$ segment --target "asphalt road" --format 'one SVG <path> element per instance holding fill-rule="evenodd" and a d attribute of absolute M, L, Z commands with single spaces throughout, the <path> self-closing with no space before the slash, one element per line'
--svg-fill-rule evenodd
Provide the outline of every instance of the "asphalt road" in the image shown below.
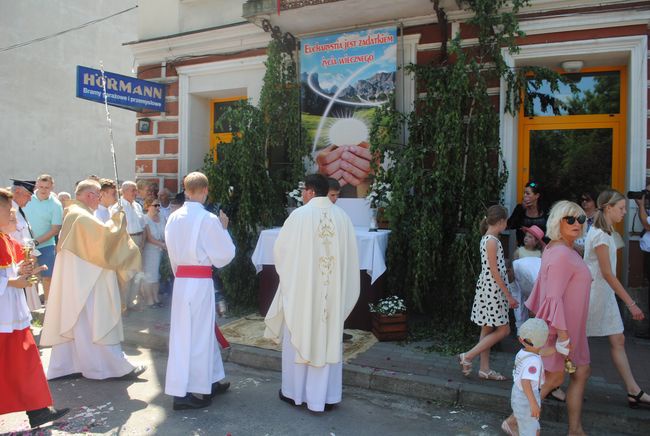
<path fill-rule="evenodd" d="M 172 411 L 171 398 L 163 394 L 166 355 L 146 349 L 125 348 L 131 363 L 148 365 L 143 382 L 93 381 L 84 379 L 55 381 L 50 384 L 56 407 L 71 407 L 71 412 L 59 422 L 34 432 L 35 435 L 89 434 L 132 435 L 203 435 L 232 436 L 255 435 L 265 436 L 286 435 L 358 436 L 399 435 L 492 435 L 501 434 L 499 427 L 503 415 L 443 406 L 433 400 L 424 401 L 355 388 L 344 388 L 343 402 L 332 411 L 319 414 L 310 412 L 304 408 L 295 408 L 279 400 L 280 373 L 258 370 L 232 364 L 226 364 L 227 379 L 232 383 L 231 389 L 225 394 L 216 398 L 210 408 L 194 411 Z M 0 433 L 29 434 L 27 418 L 23 412 L 0 416 Z M 554 434 L 565 431 L 563 426 L 542 424 L 544 429 Z M 43 359 L 46 363 L 50 350 L 43 350 Z"/>

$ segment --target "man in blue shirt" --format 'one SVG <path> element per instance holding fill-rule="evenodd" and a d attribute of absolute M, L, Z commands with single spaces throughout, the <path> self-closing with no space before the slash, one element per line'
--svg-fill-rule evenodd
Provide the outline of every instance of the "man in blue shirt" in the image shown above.
<path fill-rule="evenodd" d="M 41 254 L 38 259 L 39 265 L 47 265 L 48 269 L 41 272 L 46 303 L 48 298 L 51 278 L 56 254 L 55 249 L 55 237 L 60 231 L 62 222 L 63 208 L 57 197 L 52 191 L 54 184 L 53 177 L 47 174 L 43 174 L 36 179 L 36 190 L 33 195 L 31 200 L 24 209 L 26 215 L 31 226 L 34 239 L 36 245 Z"/>

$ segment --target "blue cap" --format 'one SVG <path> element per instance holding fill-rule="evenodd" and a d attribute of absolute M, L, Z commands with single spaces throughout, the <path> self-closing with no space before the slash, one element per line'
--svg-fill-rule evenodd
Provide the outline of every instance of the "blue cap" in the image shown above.
<path fill-rule="evenodd" d="M 27 190 L 31 193 L 33 194 L 34 192 L 36 181 L 30 181 L 15 179 L 9 179 L 13 181 L 13 186 L 17 186 L 22 187 Z"/>

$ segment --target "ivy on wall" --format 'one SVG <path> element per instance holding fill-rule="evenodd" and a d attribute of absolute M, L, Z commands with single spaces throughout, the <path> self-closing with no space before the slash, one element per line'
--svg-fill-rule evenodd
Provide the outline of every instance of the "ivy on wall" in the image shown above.
<path fill-rule="evenodd" d="M 488 93 L 488 87 L 503 79 L 506 85 L 507 111 L 515 112 L 521 102 L 521 90 L 527 86 L 538 87 L 541 80 L 550 80 L 554 87 L 560 78 L 557 73 L 541 68 L 511 69 L 505 62 L 501 49 L 517 53 L 516 38 L 522 36 L 516 16 L 526 0 L 469 0 L 458 2 L 474 14 L 466 24 L 475 28 L 478 35 L 478 44 L 470 48 L 461 48 L 461 36 L 456 34 L 450 42 L 443 42 L 440 57 L 428 65 L 408 65 L 405 72 L 414 76 L 420 97 L 415 101 L 415 111 L 405 116 L 388 106 L 377 111 L 371 131 L 372 148 L 395 164 L 387 171 L 380 170 L 378 177 L 392 184 L 392 200 L 387 210 L 392 230 L 387 255 L 389 292 L 405 295 L 414 309 L 430 314 L 443 325 L 466 328 L 480 268 L 479 242 L 481 237 L 478 227 L 487 207 L 501 201 L 501 194 L 509 173 L 502 161 L 499 134 L 499 114 Z M 441 28 L 447 29 L 446 14 L 439 1 L 431 0 Z M 408 143 L 399 143 L 401 126 L 408 127 Z M 531 82 L 526 76 L 535 72 L 535 77 Z"/>
<path fill-rule="evenodd" d="M 230 124 L 233 134 L 232 142 L 218 144 L 219 159 L 216 163 L 211 152 L 205 156 L 204 169 L 210 183 L 210 202 L 219 202 L 230 218 L 229 230 L 234 240 L 237 250 L 236 257 L 221 273 L 225 295 L 230 303 L 240 307 L 252 307 L 256 303 L 259 284 L 251 259 L 260 231 L 264 228 L 281 224 L 286 216 L 287 192 L 293 189 L 304 176 L 305 172 L 304 162 L 308 154 L 308 147 L 301 143 L 300 109 L 299 88 L 297 82 L 295 61 L 282 43 L 274 39 L 268 46 L 265 77 L 258 108 L 246 102 L 242 102 L 227 111 L 222 118 L 222 122 Z"/>

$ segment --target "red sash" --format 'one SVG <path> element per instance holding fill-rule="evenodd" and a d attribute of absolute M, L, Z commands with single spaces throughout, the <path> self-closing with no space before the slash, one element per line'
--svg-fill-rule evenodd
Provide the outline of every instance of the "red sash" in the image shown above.
<path fill-rule="evenodd" d="M 178 278 L 212 278 L 212 270 L 211 266 L 189 265 L 180 265 L 177 267 L 176 276 Z"/>

